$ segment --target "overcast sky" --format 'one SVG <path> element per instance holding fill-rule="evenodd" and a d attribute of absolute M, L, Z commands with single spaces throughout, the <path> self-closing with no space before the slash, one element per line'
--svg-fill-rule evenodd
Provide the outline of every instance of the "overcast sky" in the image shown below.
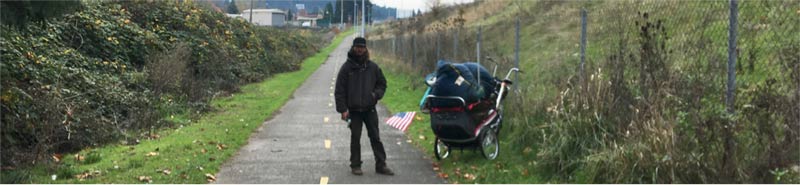
<path fill-rule="evenodd" d="M 370 0 L 375 4 L 386 7 L 393 7 L 398 9 L 398 18 L 407 17 L 411 15 L 411 10 L 415 10 L 419 9 L 423 12 L 427 12 L 428 8 L 427 5 L 430 0 Z M 452 4 L 459 4 L 472 2 L 474 0 L 441 0 L 442 3 L 447 5 Z"/>

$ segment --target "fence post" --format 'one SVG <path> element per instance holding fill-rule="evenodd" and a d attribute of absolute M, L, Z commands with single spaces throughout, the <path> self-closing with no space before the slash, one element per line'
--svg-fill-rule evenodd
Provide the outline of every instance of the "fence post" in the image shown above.
<path fill-rule="evenodd" d="M 441 58 L 440 53 L 441 48 L 440 43 L 440 35 L 442 34 L 437 31 L 436 36 L 436 58 L 434 62 L 439 60 Z"/>
<path fill-rule="evenodd" d="M 587 19 L 587 14 L 586 9 L 582 8 L 581 11 L 581 43 L 580 50 L 581 48 L 580 59 L 581 61 L 579 74 L 581 79 L 581 83 L 583 83 L 584 77 L 585 54 L 586 40 Z"/>
<path fill-rule="evenodd" d="M 735 114 L 734 103 L 735 99 L 734 95 L 735 87 L 735 75 L 736 55 L 737 57 L 736 48 L 737 48 L 736 44 L 737 30 L 738 4 L 737 0 L 730 0 L 729 30 L 728 59 L 728 67 L 727 72 L 728 72 L 726 104 L 728 116 L 732 116 Z M 724 178 L 722 179 L 728 179 L 722 183 L 729 183 L 736 182 L 734 179 L 736 172 L 736 166 L 735 162 L 736 150 L 735 141 L 733 137 L 734 133 L 733 128 L 735 124 L 735 119 L 730 119 L 725 127 L 723 132 L 725 141 L 724 146 L 723 164 L 722 166 Z"/>
<path fill-rule="evenodd" d="M 399 56 L 397 54 L 397 37 L 395 36 L 393 37 L 392 38 L 392 48 L 393 52 L 392 53 L 394 54 L 394 58 L 395 57 Z"/>
<path fill-rule="evenodd" d="M 415 34 L 412 34 L 411 37 L 411 49 L 412 67 L 413 69 L 415 66 L 416 54 L 415 49 L 416 45 L 415 40 Z"/>
<path fill-rule="evenodd" d="M 477 35 L 476 52 L 476 61 L 480 66 L 481 58 L 481 38 L 482 26 L 479 26 L 478 29 Z M 480 74 L 479 72 L 478 74 Z"/>
<path fill-rule="evenodd" d="M 455 29 L 455 33 L 453 37 L 454 39 L 454 45 L 453 49 L 454 51 L 453 60 L 457 60 L 458 52 L 458 38 L 459 30 L 457 29 Z"/>
<path fill-rule="evenodd" d="M 730 3 L 729 33 L 728 58 L 728 73 L 726 102 L 727 108 L 728 113 L 733 114 L 735 110 L 734 109 L 734 96 L 736 75 L 735 74 L 736 57 L 737 55 L 736 51 L 737 45 L 736 39 L 737 35 L 737 24 L 738 8 L 738 4 L 736 0 L 731 0 Z"/>
<path fill-rule="evenodd" d="M 520 30 L 520 19 L 521 18 L 517 17 L 516 25 L 515 38 L 515 64 L 516 68 L 519 68 L 519 58 L 520 40 L 520 34 L 519 36 Z M 518 93 L 518 87 L 519 83 L 518 78 L 518 72 L 515 72 L 514 77 L 514 88 Z"/>

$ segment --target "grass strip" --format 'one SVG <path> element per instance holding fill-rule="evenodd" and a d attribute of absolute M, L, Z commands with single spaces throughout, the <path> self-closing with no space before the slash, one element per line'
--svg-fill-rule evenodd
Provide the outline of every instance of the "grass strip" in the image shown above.
<path fill-rule="evenodd" d="M 111 145 L 89 149 L 62 157 L 61 164 L 52 169 L 52 165 L 37 165 L 33 168 L 8 172 L 13 174 L 4 174 L 5 177 L 24 176 L 31 183 L 155 183 L 163 184 L 184 183 L 209 183 L 219 170 L 221 164 L 236 153 L 246 142 L 255 129 L 259 128 L 262 123 L 289 100 L 294 91 L 314 72 L 324 63 L 330 53 L 353 31 L 349 30 L 336 36 L 332 42 L 318 53 L 304 60 L 301 70 L 279 74 L 262 82 L 246 85 L 241 88 L 242 92 L 231 96 L 213 100 L 211 105 L 219 110 L 203 116 L 198 120 L 188 120 L 188 124 L 180 126 L 176 129 L 167 129 L 160 131 L 149 140 L 142 141 L 136 145 Z"/>

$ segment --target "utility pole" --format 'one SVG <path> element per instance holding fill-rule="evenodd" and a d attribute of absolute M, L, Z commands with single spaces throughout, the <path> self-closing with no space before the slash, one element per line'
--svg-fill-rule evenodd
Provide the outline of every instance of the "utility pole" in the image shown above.
<path fill-rule="evenodd" d="M 252 25 L 253 21 L 252 23 L 253 10 L 254 4 L 253 5 L 253 0 L 251 0 L 250 3 L 250 10 L 249 21 Z"/>
<path fill-rule="evenodd" d="M 366 23 L 365 20 L 366 15 L 365 6 L 366 8 L 365 0 L 362 0 L 361 9 L 362 7 L 361 14 L 362 19 L 361 30 L 361 35 L 362 37 L 366 37 L 365 34 Z"/>
<path fill-rule="evenodd" d="M 344 29 L 343 14 L 343 10 L 344 12 L 343 6 L 344 0 L 341 0 L 340 7 L 340 30 L 343 30 Z"/>
<path fill-rule="evenodd" d="M 353 17 L 352 22 L 354 26 L 355 30 L 359 29 L 358 28 L 357 25 L 358 27 L 357 20 L 358 16 L 357 15 L 357 1 L 355 0 L 353 2 L 354 6 L 353 13 Z"/>

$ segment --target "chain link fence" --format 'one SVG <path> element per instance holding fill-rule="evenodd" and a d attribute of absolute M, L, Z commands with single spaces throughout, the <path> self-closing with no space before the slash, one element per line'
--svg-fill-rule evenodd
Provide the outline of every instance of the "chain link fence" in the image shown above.
<path fill-rule="evenodd" d="M 477 14 L 479 18 L 465 19 L 464 12 L 480 10 L 487 1 L 440 10 L 449 16 L 428 16 L 396 21 L 379 28 L 369 35 L 371 50 L 385 57 L 394 58 L 410 68 L 413 75 L 421 76 L 433 71 L 437 60 L 480 62 L 501 79 L 506 70 L 517 65 L 525 72 L 518 77 L 515 99 L 507 104 L 511 133 L 505 136 L 515 144 L 523 146 L 539 146 L 538 158 L 542 168 L 557 172 L 572 172 L 580 168 L 593 173 L 588 182 L 647 183 L 788 182 L 781 175 L 800 172 L 787 171 L 800 163 L 800 68 L 800 1 L 787 0 L 779 1 L 527 1 L 502 1 L 508 6 L 490 14 Z M 635 174 L 612 169 L 632 169 Z"/>

